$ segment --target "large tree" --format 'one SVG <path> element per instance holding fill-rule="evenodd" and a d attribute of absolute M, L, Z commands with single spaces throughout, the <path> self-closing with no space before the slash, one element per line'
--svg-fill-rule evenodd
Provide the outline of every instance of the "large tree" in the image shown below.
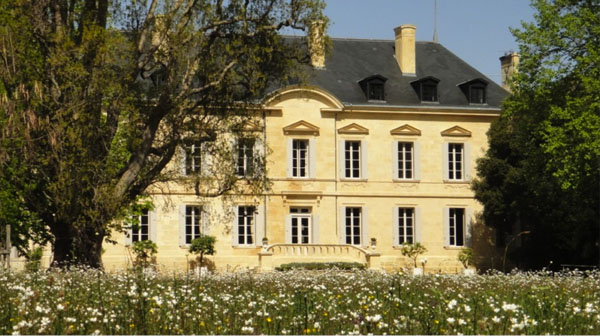
<path fill-rule="evenodd" d="M 281 32 L 299 31 L 302 37 L 315 22 L 325 23 L 322 0 L 4 0 L 0 4 L 0 185 L 10 187 L 2 190 L 0 218 L 13 223 L 19 242 L 49 240 L 53 247 L 53 260 L 56 265 L 82 264 L 101 268 L 101 246 L 111 233 L 122 228 L 117 220 L 155 184 L 179 179 L 181 174 L 168 167 L 188 140 L 203 141 L 205 150 L 213 153 L 213 160 L 223 159 L 212 172 L 182 181 L 194 184 L 197 194 L 216 195 L 233 192 L 238 186 L 261 185 L 266 181 L 258 163 L 246 183 L 240 184 L 231 164 L 230 138 L 232 134 L 243 132 L 245 122 L 256 112 L 254 103 L 264 96 L 266 89 L 298 74 L 296 65 L 308 62 L 307 48 L 301 46 L 306 38 L 282 39 Z"/>
<path fill-rule="evenodd" d="M 520 61 L 517 74 L 512 85 L 513 93 L 504 103 L 501 117 L 493 123 L 489 133 L 489 148 L 484 158 L 478 160 L 479 179 L 472 184 L 477 199 L 484 204 L 484 221 L 498 230 L 501 242 L 508 243 L 519 234 L 520 244 L 514 242 L 509 248 L 515 262 L 523 267 L 536 268 L 551 265 L 600 265 L 600 232 L 600 0 L 533 0 L 532 5 L 536 11 L 533 23 L 524 23 L 520 29 L 514 29 L 513 33 L 519 44 Z"/>

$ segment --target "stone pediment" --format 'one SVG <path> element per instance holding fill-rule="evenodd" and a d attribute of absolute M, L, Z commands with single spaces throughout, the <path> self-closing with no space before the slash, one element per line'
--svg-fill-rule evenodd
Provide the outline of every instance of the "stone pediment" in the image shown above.
<path fill-rule="evenodd" d="M 391 135 L 403 135 L 420 136 L 422 132 L 418 129 L 414 127 L 407 124 L 403 125 L 390 131 Z"/>
<path fill-rule="evenodd" d="M 233 128 L 239 132 L 258 132 L 262 131 L 262 127 L 259 121 L 250 120 L 246 120 L 237 125 Z"/>
<path fill-rule="evenodd" d="M 303 120 L 297 122 L 287 126 L 283 128 L 284 134 L 300 134 L 319 135 L 319 127 L 316 126 Z"/>
<path fill-rule="evenodd" d="M 366 128 L 362 126 L 355 123 L 353 123 L 338 129 L 338 133 L 341 134 L 369 134 L 369 130 Z"/>
<path fill-rule="evenodd" d="M 460 137 L 469 137 L 471 136 L 471 132 L 457 125 L 441 132 L 442 137 L 443 136 Z"/>

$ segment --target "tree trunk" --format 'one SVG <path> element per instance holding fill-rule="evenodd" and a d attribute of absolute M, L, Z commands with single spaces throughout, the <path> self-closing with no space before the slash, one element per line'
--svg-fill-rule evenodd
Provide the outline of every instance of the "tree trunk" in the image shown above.
<path fill-rule="evenodd" d="M 92 268 L 103 269 L 102 258 L 102 244 L 105 234 L 101 224 L 89 221 L 86 226 L 77 231 L 70 229 L 77 225 L 70 224 L 54 225 L 52 231 L 54 235 L 53 258 L 51 267 L 66 268 L 75 265 L 80 265 Z"/>

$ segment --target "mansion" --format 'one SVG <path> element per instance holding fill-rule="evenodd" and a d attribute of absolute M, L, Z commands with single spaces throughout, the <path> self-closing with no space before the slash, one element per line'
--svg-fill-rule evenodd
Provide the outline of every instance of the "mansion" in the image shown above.
<path fill-rule="evenodd" d="M 106 244 L 103 262 L 107 270 L 124 268 L 132 264 L 132 254 L 128 248 L 132 241 L 152 239 L 158 246 L 156 264 L 162 270 L 186 270 L 194 256 L 187 251 L 191 240 L 204 233 L 216 236 L 215 255 L 206 257 L 217 270 L 271 270 L 284 263 L 345 261 L 365 263 L 368 268 L 393 271 L 412 266 L 412 261 L 402 255 L 400 248 L 403 243 L 421 243 L 428 250 L 418 258 L 419 267 L 424 266 L 427 272 L 456 272 L 463 269 L 457 257 L 462 248 L 473 247 L 477 267 L 490 267 L 495 252 L 493 232 L 477 219 L 482 207 L 474 198 L 469 184 L 476 173 L 476 160 L 485 154 L 489 124 L 499 116 L 501 102 L 510 93 L 486 77 L 437 42 L 415 41 L 416 26 L 404 25 L 395 29 L 393 40 L 332 39 L 330 54 L 326 59 L 322 50 L 314 52 L 308 84 L 285 87 L 272 92 L 262 103 L 262 111 L 254 130 L 268 150 L 265 161 L 271 188 L 258 195 L 238 195 L 222 207 L 220 198 L 202 199 L 183 186 L 150 191 L 156 208 L 141 214 L 139 227 L 125 235 L 115 234 L 118 245 Z M 244 175 L 253 154 L 259 149 L 255 143 L 240 138 L 235 143 L 236 174 Z M 195 170 L 202 160 L 197 144 L 185 149 L 185 175 Z M 503 76 L 509 76 L 515 65 L 515 54 L 502 57 Z"/>

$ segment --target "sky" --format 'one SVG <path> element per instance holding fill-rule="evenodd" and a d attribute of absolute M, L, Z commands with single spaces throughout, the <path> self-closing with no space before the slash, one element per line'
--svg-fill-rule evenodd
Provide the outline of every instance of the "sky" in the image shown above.
<path fill-rule="evenodd" d="M 441 44 L 492 80 L 498 83 L 501 82 L 499 57 L 510 51 L 518 51 L 517 44 L 508 27 L 519 28 L 522 21 L 532 22 L 534 10 L 529 6 L 529 0 L 437 0 L 437 23 L 438 39 Z M 394 40 L 394 27 L 411 23 L 417 27 L 416 36 L 418 41 L 433 41 L 434 21 L 434 0 L 325 0 L 327 4 L 325 14 L 330 18 L 329 37 Z"/>

